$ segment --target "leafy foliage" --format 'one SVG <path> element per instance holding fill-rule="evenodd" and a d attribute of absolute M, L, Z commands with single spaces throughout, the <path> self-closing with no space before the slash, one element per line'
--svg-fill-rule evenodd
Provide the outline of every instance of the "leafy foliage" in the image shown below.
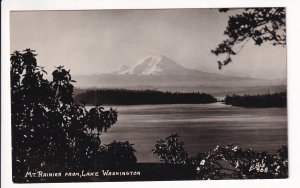
<path fill-rule="evenodd" d="M 136 163 L 137 160 L 135 156 L 134 155 L 135 149 L 131 146 L 134 144 L 130 144 L 128 141 L 122 142 L 113 141 L 113 142 L 107 145 L 103 146 L 101 146 L 101 157 L 103 157 L 106 162 L 106 165 L 131 165 L 135 163 Z"/>
<path fill-rule="evenodd" d="M 79 105 L 74 102 L 73 95 L 73 86 L 70 71 L 65 70 L 63 66 L 56 67 L 56 70 L 52 73 L 53 79 L 51 82 L 42 76 L 47 73 L 43 68 L 37 65 L 36 55 L 34 50 L 27 49 L 22 52 L 16 50 L 11 56 L 11 101 L 12 141 L 13 178 L 23 177 L 27 170 L 34 171 L 40 169 L 57 169 L 61 168 L 68 169 L 85 167 L 89 167 L 94 161 L 105 162 L 100 160 L 103 148 L 108 151 L 106 159 L 112 156 L 119 162 L 135 162 L 133 152 L 135 151 L 129 143 L 115 142 L 105 147 L 101 147 L 100 134 L 107 131 L 117 120 L 117 111 L 113 109 L 105 110 L 103 107 L 97 106 L 88 111 L 83 105 Z M 120 152 L 111 152 L 116 150 Z"/>
<path fill-rule="evenodd" d="M 183 149 L 183 142 L 179 141 L 177 133 L 172 135 L 163 140 L 158 141 L 152 153 L 156 155 L 165 163 L 194 165 L 194 168 L 197 172 L 197 178 L 205 180 L 208 179 L 253 179 L 260 178 L 258 179 L 271 178 L 288 178 L 288 150 L 286 146 L 282 146 L 275 154 L 271 154 L 264 152 L 257 152 L 251 149 L 230 145 L 226 146 L 218 146 L 213 150 L 206 152 L 197 154 L 196 156 L 191 156 Z"/>
<path fill-rule="evenodd" d="M 172 135 L 168 137 L 164 140 L 162 138 L 159 142 L 158 140 L 156 145 L 154 149 L 152 150 L 154 155 L 155 154 L 158 155 L 158 156 L 162 162 L 166 163 L 177 164 L 185 164 L 189 162 L 190 162 L 191 157 L 188 154 L 184 149 L 183 147 L 184 143 L 178 139 L 180 137 L 176 134 L 172 134 Z"/>
<path fill-rule="evenodd" d="M 286 46 L 286 41 L 285 8 L 279 7 L 273 8 L 249 8 L 243 9 L 243 12 L 229 17 L 228 24 L 224 32 L 227 37 L 223 42 L 219 44 L 217 48 L 211 51 L 213 54 L 217 55 L 226 54 L 226 59 L 222 61 L 218 61 L 219 66 L 220 70 L 222 66 L 232 62 L 231 56 L 237 54 L 248 40 L 252 39 L 259 47 L 262 43 L 269 42 L 274 45 L 279 45 Z M 226 12 L 232 9 L 219 9 L 220 12 Z"/>

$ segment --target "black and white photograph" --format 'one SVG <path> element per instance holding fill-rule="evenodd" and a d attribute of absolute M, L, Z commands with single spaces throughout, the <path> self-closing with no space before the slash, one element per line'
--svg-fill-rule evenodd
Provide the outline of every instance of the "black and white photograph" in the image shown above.
<path fill-rule="evenodd" d="M 286 179 L 290 178 L 289 161 L 288 89 L 287 26 L 287 8 L 283 6 L 266 6 L 252 7 L 177 8 L 152 8 L 68 10 L 11 10 L 9 14 L 10 120 L 11 134 L 9 146 L 11 150 L 11 181 L 15 184 L 31 184 L 50 183 L 165 181 L 247 180 Z"/>

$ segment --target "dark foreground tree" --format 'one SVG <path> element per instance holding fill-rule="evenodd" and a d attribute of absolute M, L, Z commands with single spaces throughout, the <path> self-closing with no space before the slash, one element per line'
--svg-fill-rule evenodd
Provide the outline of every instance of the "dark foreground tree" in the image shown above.
<path fill-rule="evenodd" d="M 99 136 L 102 132 L 106 132 L 117 120 L 117 113 L 115 109 L 104 110 L 104 107 L 96 106 L 88 111 L 83 105 L 79 105 L 74 102 L 73 95 L 73 87 L 70 72 L 59 66 L 52 74 L 53 80 L 49 81 L 42 76 L 46 73 L 43 68 L 37 65 L 36 55 L 33 50 L 27 49 L 22 52 L 16 51 L 11 55 L 11 110 L 12 132 L 12 155 L 13 175 L 14 181 L 22 181 L 26 172 L 30 171 L 64 169 L 88 168 L 97 163 L 103 163 L 112 156 L 118 161 L 125 162 L 137 162 L 133 154 L 134 150 L 128 142 L 115 142 L 108 146 L 100 147 L 101 141 Z M 115 148 L 120 149 L 125 153 L 114 153 Z M 100 150 L 105 148 L 105 152 Z"/>
<path fill-rule="evenodd" d="M 207 179 L 253 179 L 276 178 L 288 178 L 288 151 L 286 146 L 282 146 L 275 154 L 271 154 L 264 152 L 257 152 L 251 149 L 230 145 L 226 146 L 218 146 L 214 149 L 208 152 L 200 153 L 195 156 L 190 156 L 183 148 L 184 143 L 179 140 L 179 136 L 176 134 L 172 134 L 172 135 L 157 142 L 153 151 L 153 154 L 157 155 L 163 163 L 193 165 L 197 175 L 195 178 L 206 180 Z"/>
<path fill-rule="evenodd" d="M 269 42 L 274 45 L 286 46 L 286 23 L 285 8 L 279 7 L 273 8 L 257 8 L 235 9 L 234 10 L 242 12 L 229 17 L 228 24 L 224 32 L 227 37 L 223 42 L 219 44 L 217 48 L 211 51 L 213 53 L 218 56 L 219 55 L 225 55 L 225 60 L 221 61 L 218 61 L 219 67 L 221 69 L 223 65 L 226 65 L 232 61 L 231 55 L 236 55 L 251 38 L 255 43 L 255 45 L 260 45 L 265 42 Z M 226 12 L 233 9 L 219 9 L 220 12 Z"/>

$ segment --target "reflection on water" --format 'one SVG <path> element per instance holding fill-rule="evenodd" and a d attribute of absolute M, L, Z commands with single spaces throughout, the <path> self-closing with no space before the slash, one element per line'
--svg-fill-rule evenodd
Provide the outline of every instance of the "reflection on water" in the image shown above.
<path fill-rule="evenodd" d="M 212 149 L 217 145 L 226 145 L 229 143 L 235 144 L 239 146 L 250 147 L 256 150 L 273 152 L 281 146 L 287 144 L 287 108 L 247 108 L 233 107 L 219 103 L 212 104 L 192 104 L 156 105 L 112 106 L 117 109 L 119 114 L 118 121 L 108 132 L 101 135 L 102 144 L 107 144 L 114 140 L 124 141 L 127 140 L 135 146 L 138 162 L 158 162 L 158 158 L 151 153 L 157 140 L 164 138 L 173 133 L 178 133 L 185 144 L 186 150 L 191 154 L 207 151 Z"/>

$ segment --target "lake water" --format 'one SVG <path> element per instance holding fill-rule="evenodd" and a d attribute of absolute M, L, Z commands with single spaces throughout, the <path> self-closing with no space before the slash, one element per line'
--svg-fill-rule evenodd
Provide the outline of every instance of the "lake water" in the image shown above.
<path fill-rule="evenodd" d="M 158 157 L 152 154 L 152 150 L 157 141 L 172 134 L 177 133 L 185 144 L 185 148 L 188 153 L 192 155 L 211 150 L 218 145 L 226 145 L 230 143 L 238 146 L 249 147 L 258 151 L 262 151 L 275 152 L 281 145 L 287 145 L 287 108 L 248 108 L 234 107 L 218 103 L 213 104 L 190 104 L 156 105 L 111 106 L 117 109 L 119 115 L 117 123 L 105 133 L 101 135 L 102 144 L 108 144 L 114 140 L 123 141 L 129 140 L 134 146 L 138 162 L 159 162 Z"/>

